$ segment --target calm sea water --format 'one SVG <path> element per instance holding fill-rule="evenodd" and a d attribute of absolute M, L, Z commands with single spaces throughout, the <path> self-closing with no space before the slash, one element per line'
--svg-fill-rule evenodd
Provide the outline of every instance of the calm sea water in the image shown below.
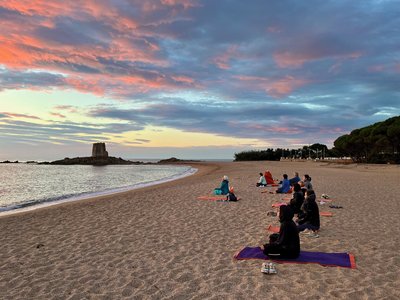
<path fill-rule="evenodd" d="M 73 166 L 21 164 L 0 164 L 0 212 L 5 211 L 33 206 L 44 203 L 49 204 L 57 202 L 68 201 L 137 188 L 158 183 L 172 180 L 192 174 L 197 170 L 186 166 L 148 165 L 116 165 L 100 166 L 72 165 Z"/>

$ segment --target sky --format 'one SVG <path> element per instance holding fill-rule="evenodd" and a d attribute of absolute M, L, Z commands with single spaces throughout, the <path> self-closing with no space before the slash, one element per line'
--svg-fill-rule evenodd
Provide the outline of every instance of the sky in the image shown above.
<path fill-rule="evenodd" d="M 235 152 L 253 149 L 281 148 L 297 149 L 315 143 L 324 144 L 331 148 L 335 139 L 351 131 L 400 114 L 400 0 L 344 0 L 248 0 L 103 0 L 48 1 L 44 0 L 0 0 L 0 160 L 52 160 L 66 157 L 91 156 L 91 143 L 106 142 L 109 155 L 127 158 L 151 158 L 232 159 Z"/>

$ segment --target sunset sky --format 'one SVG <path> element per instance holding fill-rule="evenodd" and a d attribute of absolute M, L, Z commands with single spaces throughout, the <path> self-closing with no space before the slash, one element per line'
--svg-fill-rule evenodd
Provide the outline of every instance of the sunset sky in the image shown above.
<path fill-rule="evenodd" d="M 0 0 L 0 160 L 48 160 L 78 156 L 90 156 L 92 142 L 106 142 L 110 155 L 128 158 L 233 158 L 234 153 L 242 150 L 284 147 L 296 148 L 315 143 L 325 144 L 330 148 L 336 138 L 353 130 L 400 114 L 400 2 L 387 0 L 344 1 L 340 0 L 275 1 L 181 0 L 78 0 L 70 1 Z"/>

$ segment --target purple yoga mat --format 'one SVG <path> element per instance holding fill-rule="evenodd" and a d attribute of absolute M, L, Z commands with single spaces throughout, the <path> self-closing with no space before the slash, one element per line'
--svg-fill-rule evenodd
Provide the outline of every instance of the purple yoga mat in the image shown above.
<path fill-rule="evenodd" d="M 319 264 L 323 266 L 333 266 L 351 268 L 356 269 L 355 259 L 353 255 L 348 253 L 333 253 L 315 252 L 301 251 L 299 257 L 295 259 L 271 259 L 263 253 L 260 247 L 245 247 L 234 256 L 235 259 L 241 260 L 252 259 L 273 260 L 279 263 L 315 263 Z"/>

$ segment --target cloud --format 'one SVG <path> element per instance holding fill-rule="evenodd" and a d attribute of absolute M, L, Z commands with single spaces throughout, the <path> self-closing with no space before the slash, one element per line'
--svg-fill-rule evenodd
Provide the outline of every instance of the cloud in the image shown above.
<path fill-rule="evenodd" d="M 23 124 L 15 121 L 29 120 L 22 111 L 1 113 L 2 126 L 25 138 L 28 126 L 34 126 L 44 141 L 46 134 L 55 138 L 57 126 L 61 126 L 64 138 L 72 140 L 75 135 L 86 135 L 91 139 L 97 135 L 136 131 L 150 125 L 161 126 L 183 130 L 280 143 L 319 140 L 329 142 L 342 133 L 400 114 L 397 101 L 399 93 L 399 63 L 396 59 L 400 40 L 396 30 L 400 25 L 400 8 L 395 1 L 297 1 L 293 0 L 275 1 L 254 0 L 251 4 L 244 1 L 215 0 L 159 0 L 105 1 L 79 0 L 71 2 L 31 1 L 0 1 L 0 91 L 21 90 L 28 91 L 71 90 L 93 95 L 99 100 L 80 104 L 79 111 L 89 111 L 88 116 L 93 123 L 79 124 L 67 122 L 79 110 L 67 101 L 55 102 L 50 110 L 51 115 L 66 122 L 58 122 Z M 98 116 L 109 120 L 111 124 L 96 124 Z M 143 139 L 131 143 L 146 143 Z M 106 102 L 108 106 L 99 105 Z"/>
<path fill-rule="evenodd" d="M 18 118 L 29 119 L 33 119 L 40 120 L 40 118 L 36 116 L 24 114 L 15 113 L 3 112 L 0 114 L 5 118 Z"/>

